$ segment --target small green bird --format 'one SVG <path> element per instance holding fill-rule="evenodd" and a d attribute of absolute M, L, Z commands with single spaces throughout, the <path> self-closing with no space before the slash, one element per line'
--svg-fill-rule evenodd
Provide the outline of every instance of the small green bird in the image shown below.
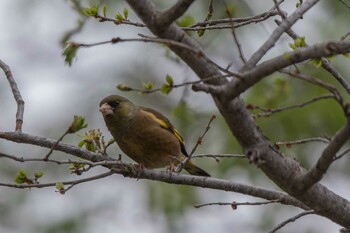
<path fill-rule="evenodd" d="M 104 118 L 107 127 L 122 151 L 133 160 L 145 167 L 151 169 L 177 165 L 182 161 L 188 157 L 185 147 L 183 139 L 179 133 L 173 126 L 167 118 L 160 113 L 150 108 L 137 106 L 127 99 L 121 96 L 116 95 L 112 95 L 103 99 L 100 103 L 100 111 Z M 210 176 L 207 172 L 195 165 L 190 160 L 185 165 L 184 169 L 193 175 L 206 176 Z"/>

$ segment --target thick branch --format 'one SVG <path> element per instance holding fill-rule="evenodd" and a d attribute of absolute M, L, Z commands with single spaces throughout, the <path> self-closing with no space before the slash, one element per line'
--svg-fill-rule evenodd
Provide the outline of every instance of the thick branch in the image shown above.
<path fill-rule="evenodd" d="M 17 104 L 16 120 L 16 124 L 15 128 L 16 132 L 21 132 L 22 130 L 23 119 L 24 109 L 24 102 L 21 95 L 16 82 L 12 75 L 12 73 L 8 65 L 4 63 L 4 62 L 0 60 L 0 68 L 3 69 L 4 72 L 6 76 L 11 87 L 12 92 L 14 97 Z"/>
<path fill-rule="evenodd" d="M 290 65 L 302 62 L 311 59 L 330 56 L 340 54 L 344 54 L 350 52 L 350 41 L 331 41 L 325 43 L 303 48 L 297 50 L 289 53 L 284 54 L 264 62 L 251 70 L 247 71 L 242 74 L 242 79 L 238 80 L 234 79 L 223 88 L 223 93 L 227 99 L 231 99 L 235 98 L 258 82 L 265 77 L 273 73 Z"/>
<path fill-rule="evenodd" d="M 178 0 L 178 2 L 173 6 L 172 7 L 161 12 L 159 14 L 156 20 L 157 20 L 157 24 L 161 27 L 167 27 L 184 14 L 190 6 L 195 0 Z"/>

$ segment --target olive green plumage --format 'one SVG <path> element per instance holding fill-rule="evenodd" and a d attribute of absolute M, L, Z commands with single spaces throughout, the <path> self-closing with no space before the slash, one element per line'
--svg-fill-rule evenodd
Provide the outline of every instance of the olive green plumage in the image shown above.
<path fill-rule="evenodd" d="M 116 95 L 112 95 L 103 99 L 100 103 L 100 110 L 104 118 L 107 127 L 122 151 L 132 159 L 147 168 L 159 168 L 177 164 L 185 159 L 188 155 L 186 151 L 183 139 L 167 118 L 160 113 L 150 108 L 137 106 L 127 99 L 121 96 Z M 184 168 L 184 169 L 193 175 L 210 176 L 209 174 L 189 161 Z"/>

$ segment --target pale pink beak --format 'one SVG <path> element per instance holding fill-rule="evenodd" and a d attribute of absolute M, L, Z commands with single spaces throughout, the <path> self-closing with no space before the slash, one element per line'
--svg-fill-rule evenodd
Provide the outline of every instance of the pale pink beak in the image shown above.
<path fill-rule="evenodd" d="M 102 114 L 103 116 L 107 116 L 108 115 L 113 114 L 113 109 L 109 104 L 105 103 L 102 105 L 101 106 L 99 110 Z"/>

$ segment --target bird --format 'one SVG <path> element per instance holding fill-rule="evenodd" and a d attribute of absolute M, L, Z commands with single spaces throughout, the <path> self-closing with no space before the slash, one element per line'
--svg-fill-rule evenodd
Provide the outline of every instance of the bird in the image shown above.
<path fill-rule="evenodd" d="M 136 162 L 142 167 L 153 169 L 167 167 L 173 168 L 180 163 L 185 160 L 188 156 L 183 139 L 180 134 L 166 117 L 154 109 L 146 107 L 138 106 L 123 96 L 115 95 L 111 95 L 102 99 L 99 106 L 106 125 L 109 131 L 120 148 L 126 155 Z M 183 168 L 192 175 L 210 177 L 210 174 L 197 166 L 190 160 L 186 162 Z"/>

